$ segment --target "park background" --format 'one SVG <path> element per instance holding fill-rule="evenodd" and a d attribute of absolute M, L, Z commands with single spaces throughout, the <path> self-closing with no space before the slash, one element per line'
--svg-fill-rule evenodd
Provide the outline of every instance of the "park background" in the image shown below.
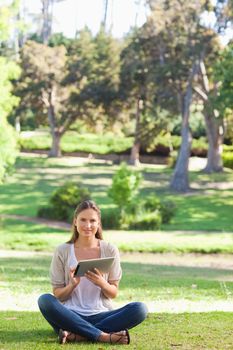
<path fill-rule="evenodd" d="M 85 12 L 88 6 L 89 21 L 81 11 L 82 1 L 73 2 L 74 21 L 67 12 L 72 0 L 40 0 L 32 2 L 15 0 L 0 0 L 0 273 L 0 348 L 6 350 L 19 349 L 59 349 L 54 334 L 37 310 L 37 299 L 40 294 L 51 291 L 48 272 L 52 254 L 55 247 L 69 238 L 73 210 L 79 200 L 91 197 L 101 208 L 105 239 L 117 245 L 120 251 L 124 273 L 118 298 L 114 301 L 116 306 L 135 300 L 144 301 L 148 306 L 150 312 L 146 322 L 132 330 L 130 349 L 232 349 L 233 280 L 232 276 L 233 232 L 232 210 L 233 204 L 233 49 L 232 34 L 233 0 L 188 2 L 174 0 L 122 1 L 98 1 L 86 2 Z M 84 344 L 67 344 L 66 348 L 97 349 L 116 349 L 112 345 Z M 59 25 L 65 19 L 73 23 L 72 35 Z M 62 5 L 64 10 L 59 23 L 58 15 Z M 120 18 L 125 22 L 121 27 L 117 24 Z"/>

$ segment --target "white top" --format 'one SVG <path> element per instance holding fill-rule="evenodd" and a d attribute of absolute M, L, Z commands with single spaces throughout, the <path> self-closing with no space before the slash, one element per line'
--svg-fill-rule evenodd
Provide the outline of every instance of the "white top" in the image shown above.
<path fill-rule="evenodd" d="M 70 272 L 70 262 L 72 261 L 71 256 L 74 251 L 74 246 L 71 250 L 71 243 L 63 243 L 56 248 L 51 262 L 50 269 L 50 278 L 53 288 L 62 288 L 66 286 L 71 283 Z M 100 248 L 100 258 L 109 257 L 115 257 L 114 261 L 109 272 L 102 275 L 106 281 L 118 281 L 121 279 L 122 273 L 120 262 L 120 257 L 118 248 L 110 243 L 103 240 L 99 240 Z M 103 291 L 100 296 L 100 297 L 104 306 L 109 310 L 113 309 L 112 300 L 104 295 Z M 77 262 L 74 254 L 74 262 L 73 266 L 76 266 Z M 71 299 L 70 295 L 67 301 Z"/>
<path fill-rule="evenodd" d="M 106 311 L 108 311 L 108 307 L 104 306 L 103 301 L 101 297 L 101 288 L 90 281 L 85 277 L 81 277 L 80 282 L 73 292 L 68 300 L 64 302 L 64 306 L 77 312 L 82 315 L 88 316 L 91 315 Z M 70 244 L 70 252 L 69 267 L 76 267 L 78 263 L 75 254 L 74 248 L 74 244 Z"/>

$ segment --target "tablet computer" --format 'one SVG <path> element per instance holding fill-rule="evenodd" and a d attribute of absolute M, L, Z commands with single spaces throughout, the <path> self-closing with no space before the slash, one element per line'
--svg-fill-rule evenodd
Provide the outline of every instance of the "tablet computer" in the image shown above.
<path fill-rule="evenodd" d="M 91 271 L 94 272 L 94 269 L 97 268 L 101 273 L 105 273 L 109 272 L 115 258 L 113 257 L 108 257 L 106 258 L 91 259 L 85 260 L 80 260 L 77 266 L 75 271 L 74 276 L 80 276 L 78 277 L 84 276 L 84 275 L 87 271 Z"/>

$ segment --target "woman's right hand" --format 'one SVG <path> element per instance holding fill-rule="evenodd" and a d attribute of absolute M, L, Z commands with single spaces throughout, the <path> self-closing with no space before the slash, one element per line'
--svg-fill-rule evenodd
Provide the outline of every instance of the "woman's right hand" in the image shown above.
<path fill-rule="evenodd" d="M 73 287 L 76 287 L 80 282 L 80 277 L 76 276 L 74 276 L 74 273 L 76 268 L 74 268 L 70 267 L 70 280 Z"/>

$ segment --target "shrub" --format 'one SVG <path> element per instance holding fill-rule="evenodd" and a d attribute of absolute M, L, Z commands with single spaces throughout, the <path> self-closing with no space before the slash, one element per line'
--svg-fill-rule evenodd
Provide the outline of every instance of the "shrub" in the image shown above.
<path fill-rule="evenodd" d="M 178 151 L 175 150 L 171 152 L 170 155 L 170 156 L 168 160 L 168 167 L 172 168 L 173 169 L 175 167 L 178 155 Z"/>
<path fill-rule="evenodd" d="M 224 152 L 222 157 L 223 161 L 224 168 L 225 167 L 227 167 L 233 169 L 233 152 Z"/>
<path fill-rule="evenodd" d="M 165 200 L 167 201 L 162 201 L 160 204 L 160 210 L 162 218 L 162 223 L 165 224 L 169 223 L 171 220 L 171 219 L 175 214 L 177 208 L 175 203 L 174 202 L 170 200 Z"/>
<path fill-rule="evenodd" d="M 73 183 L 68 182 L 56 190 L 52 195 L 50 199 L 50 204 L 47 208 L 47 214 L 46 212 L 46 208 L 40 208 L 38 211 L 38 216 L 44 215 L 43 217 L 51 218 L 59 220 L 65 220 L 70 222 L 72 219 L 74 211 L 78 203 L 86 199 L 90 199 L 90 195 L 88 189 L 81 186 Z"/>
<path fill-rule="evenodd" d="M 59 220 L 59 218 L 57 218 L 55 214 L 56 214 L 53 208 L 51 207 L 53 206 L 43 206 L 45 207 L 40 207 L 37 212 L 37 216 L 42 218 L 51 219 L 57 219 Z"/>
<path fill-rule="evenodd" d="M 121 214 L 121 218 L 122 220 L 126 209 L 136 196 L 138 192 L 139 186 L 142 178 L 141 174 L 137 171 L 131 169 L 123 162 L 114 175 L 112 180 L 112 184 L 108 191 L 108 195 L 112 198 L 114 203 L 120 208 Z"/>
<path fill-rule="evenodd" d="M 157 210 L 156 211 L 149 213 L 145 213 L 138 217 L 134 218 L 134 220 L 130 222 L 129 227 L 130 229 L 143 230 L 156 230 L 160 229 L 162 221 L 161 213 Z"/>
<path fill-rule="evenodd" d="M 104 229 L 119 229 L 120 227 L 120 210 L 117 208 L 113 208 L 109 209 L 103 210 L 101 212 L 101 217 L 102 225 Z"/>
<path fill-rule="evenodd" d="M 192 141 L 191 156 L 207 157 L 208 144 L 206 138 L 202 137 L 198 139 L 193 139 Z"/>
<path fill-rule="evenodd" d="M 6 175 L 12 171 L 18 153 L 17 146 L 17 137 L 16 133 L 12 127 L 0 116 L 0 121 L 1 125 L 0 130 L 0 183 L 5 179 Z"/>
<path fill-rule="evenodd" d="M 144 201 L 144 207 L 146 211 L 148 211 L 152 212 L 156 210 L 160 210 L 161 202 L 160 204 L 160 199 L 154 194 L 147 196 L 146 199 Z"/>

